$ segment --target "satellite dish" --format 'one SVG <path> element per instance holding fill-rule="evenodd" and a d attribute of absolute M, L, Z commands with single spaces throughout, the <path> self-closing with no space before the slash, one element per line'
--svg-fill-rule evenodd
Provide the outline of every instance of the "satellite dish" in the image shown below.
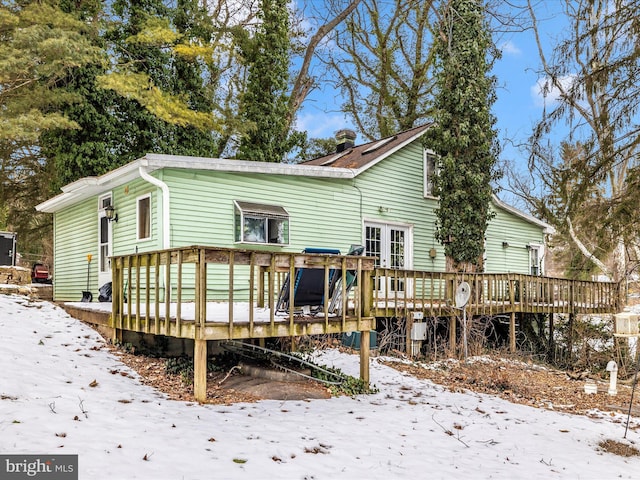
<path fill-rule="evenodd" d="M 458 286 L 456 290 L 455 297 L 455 304 L 456 308 L 462 308 L 466 306 L 469 300 L 471 292 L 469 283 L 462 281 Z"/>

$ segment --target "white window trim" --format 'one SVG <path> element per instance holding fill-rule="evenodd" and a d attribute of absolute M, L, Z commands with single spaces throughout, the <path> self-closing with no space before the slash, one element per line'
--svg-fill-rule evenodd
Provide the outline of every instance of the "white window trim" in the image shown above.
<path fill-rule="evenodd" d="M 111 278 L 111 266 L 108 257 L 112 257 L 113 252 L 112 226 L 111 222 L 106 221 L 108 239 L 107 240 L 106 265 L 103 265 L 101 235 L 101 224 L 102 220 L 106 215 L 104 201 L 108 199 L 109 200 L 108 205 L 113 205 L 113 196 L 111 192 L 98 197 L 98 229 L 97 262 L 98 286 L 102 285 L 106 280 Z"/>
<path fill-rule="evenodd" d="M 147 193 L 136 198 L 136 241 L 147 241 L 152 240 L 153 236 L 152 228 L 153 224 L 152 217 L 152 197 L 151 193 Z M 140 237 L 140 201 L 146 199 L 144 198 L 149 198 L 149 237 Z"/>
<path fill-rule="evenodd" d="M 434 171 L 430 173 L 428 166 L 428 160 L 430 156 L 437 160 L 436 154 L 432 151 L 426 148 L 423 148 L 423 194 L 425 198 L 436 198 L 433 192 L 433 181 L 428 179 L 431 177 L 437 172 L 437 162 L 434 162 Z M 431 188 L 428 186 L 431 185 Z"/>
<path fill-rule="evenodd" d="M 529 243 L 529 274 L 531 274 L 532 252 L 534 249 L 538 251 L 538 276 L 544 275 L 545 269 L 544 261 L 545 257 L 545 248 L 543 244 L 537 243 Z"/>
<path fill-rule="evenodd" d="M 283 207 L 279 205 L 263 204 L 263 203 L 234 200 L 234 231 L 233 235 L 235 244 L 267 245 L 274 246 L 286 246 L 290 244 L 291 232 L 290 216 L 288 211 Z M 245 215 L 250 218 L 263 219 L 267 220 L 272 219 L 286 219 L 287 225 L 287 242 L 279 243 L 273 243 L 268 241 L 268 232 L 265 230 L 265 242 L 248 241 L 244 239 L 244 221 Z M 236 239 L 236 233 L 235 216 L 238 211 L 240 214 L 240 240 Z M 255 211 L 251 211 L 250 205 L 257 207 Z M 270 215 L 269 210 L 272 210 L 274 213 Z"/>

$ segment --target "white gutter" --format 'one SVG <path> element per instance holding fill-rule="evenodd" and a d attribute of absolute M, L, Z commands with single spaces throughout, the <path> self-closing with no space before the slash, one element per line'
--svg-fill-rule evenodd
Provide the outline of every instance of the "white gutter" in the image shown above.
<path fill-rule="evenodd" d="M 170 193 L 168 185 L 160 180 L 152 176 L 146 171 L 144 166 L 140 165 L 138 170 L 141 178 L 146 181 L 162 189 L 162 206 L 163 204 L 162 213 L 162 241 L 163 249 L 167 249 L 171 248 L 170 241 Z"/>

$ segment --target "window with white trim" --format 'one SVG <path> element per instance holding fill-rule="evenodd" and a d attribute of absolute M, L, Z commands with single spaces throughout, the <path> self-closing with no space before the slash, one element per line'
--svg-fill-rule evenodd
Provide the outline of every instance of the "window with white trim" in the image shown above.
<path fill-rule="evenodd" d="M 147 240 L 151 238 L 151 193 L 137 198 L 137 210 L 136 214 L 137 222 L 137 240 Z"/>
<path fill-rule="evenodd" d="M 235 241 L 245 243 L 258 243 L 284 245 L 289 244 L 289 214 L 283 207 L 279 206 L 240 201 L 234 201 L 235 213 Z"/>
<path fill-rule="evenodd" d="M 98 269 L 99 273 L 109 273 L 111 269 L 109 258 L 112 254 L 111 249 L 112 251 L 111 239 L 112 235 L 111 230 L 112 226 L 106 217 L 105 208 L 112 205 L 112 197 L 110 193 L 99 198 L 98 212 L 99 224 L 99 248 Z"/>
<path fill-rule="evenodd" d="M 424 189 L 424 196 L 434 196 L 433 189 L 433 179 L 435 175 L 437 170 L 436 155 L 424 149 L 423 152 L 423 169 L 424 177 L 423 181 Z"/>
<path fill-rule="evenodd" d="M 542 255 L 541 254 L 542 249 L 542 245 L 536 244 L 529 244 L 527 247 L 529 251 L 530 273 L 532 275 L 542 275 L 543 273 Z"/>

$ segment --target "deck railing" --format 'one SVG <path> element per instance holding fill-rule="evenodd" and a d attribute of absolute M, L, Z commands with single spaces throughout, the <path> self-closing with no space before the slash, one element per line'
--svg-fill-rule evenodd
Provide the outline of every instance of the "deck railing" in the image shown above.
<path fill-rule="evenodd" d="M 306 315 L 294 303 L 284 311 L 276 311 L 286 277 L 295 278 L 299 269 L 322 270 L 324 291 L 328 292 L 331 279 L 336 273 L 354 272 L 358 278 L 368 279 L 374 268 L 374 258 L 323 254 L 301 254 L 195 246 L 165 250 L 112 257 L 113 298 L 112 315 L 113 326 L 119 329 L 181 337 L 238 338 L 244 331 L 250 337 L 259 336 L 264 337 L 287 328 L 285 333 L 292 336 L 301 330 L 298 324 Z M 334 331 L 345 331 L 348 325 L 362 326 L 363 319 L 368 316 L 368 309 L 361 304 L 362 292 L 368 282 L 363 281 L 361 286 L 342 296 L 339 307 L 329 313 L 330 299 L 326 294 L 319 311 L 314 312 L 314 318 L 323 317 L 325 331 L 331 331 L 330 322 Z M 288 295 L 295 300 L 296 282 L 287 283 Z M 222 332 L 221 324 L 228 333 Z"/>
<path fill-rule="evenodd" d="M 463 274 L 375 268 L 373 258 L 322 254 L 287 253 L 267 251 L 192 246 L 113 257 L 113 326 L 119 329 L 181 337 L 236 338 L 244 334 L 250 337 L 272 335 L 279 332 L 294 336 L 302 330 L 295 326 L 304 319 L 324 324 L 323 332 L 342 331 L 372 317 L 405 317 L 411 312 L 419 311 L 430 317 L 455 316 L 455 289 L 463 281 L 468 282 L 472 290 L 466 312 L 472 315 L 494 315 L 514 313 L 614 313 L 621 310 L 619 285 L 609 282 L 595 282 L 508 273 L 496 274 Z M 327 294 L 314 312 L 300 311 L 297 305 L 277 313 L 278 300 L 286 277 L 295 278 L 299 269 L 322 270 L 323 292 L 330 292 L 332 279 L 337 273 L 344 278 L 349 271 L 359 279 L 350 292 L 344 283 L 335 288 L 343 289 L 338 307 L 330 311 L 330 300 Z M 294 298 L 295 281 L 286 286 L 290 298 Z M 217 334 L 205 333 L 215 324 Z"/>
<path fill-rule="evenodd" d="M 261 338 L 336 333 L 357 331 L 366 336 L 375 326 L 375 317 L 407 318 L 407 326 L 415 317 L 411 312 L 419 312 L 432 317 L 450 317 L 450 348 L 454 351 L 456 343 L 456 318 L 460 312 L 453 308 L 456 288 L 463 280 L 470 285 L 470 300 L 465 307 L 470 315 L 496 315 L 510 313 L 510 346 L 515 351 L 515 313 L 616 313 L 621 307 L 618 284 L 580 281 L 515 274 L 461 274 L 375 268 L 375 259 L 366 257 L 291 253 L 194 246 L 112 257 L 112 308 L 111 325 L 117 338 L 125 330 L 194 340 L 194 397 L 199 401 L 207 401 L 207 341 L 240 338 Z M 318 271 L 321 272 L 320 301 L 315 300 L 313 312 L 306 305 L 296 305 L 296 290 L 304 288 L 298 274 L 307 270 L 316 272 L 314 290 L 318 290 Z M 369 383 L 369 341 L 360 343 L 360 379 Z M 333 283 L 338 278 L 358 278 L 350 290 L 346 282 Z M 286 293 L 291 301 L 280 309 L 278 299 Z M 407 352 L 412 348 L 407 337 Z"/>
<path fill-rule="evenodd" d="M 621 305 L 619 285 L 612 282 L 597 282 L 509 273 L 483 274 L 470 274 L 377 268 L 373 273 L 371 298 L 372 314 L 377 317 L 404 317 L 407 311 L 420 311 L 426 316 L 439 317 L 452 315 L 455 310 L 455 289 L 463 281 L 468 283 L 472 289 L 466 311 L 472 315 L 494 315 L 510 313 L 563 313 L 567 314 L 614 313 L 621 310 Z"/>

